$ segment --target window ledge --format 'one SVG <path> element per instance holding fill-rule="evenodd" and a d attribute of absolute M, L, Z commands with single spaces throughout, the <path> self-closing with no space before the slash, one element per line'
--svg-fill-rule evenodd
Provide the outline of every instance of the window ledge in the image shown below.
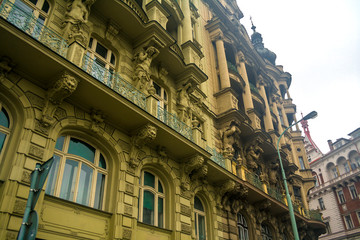
<path fill-rule="evenodd" d="M 71 207 L 76 207 L 84 211 L 88 212 L 92 212 L 98 214 L 100 213 L 102 215 L 108 217 L 112 215 L 112 213 L 105 211 L 97 209 L 70 201 L 57 197 L 51 195 L 45 194 L 45 196 L 44 200 L 45 200 L 56 203 L 66 206 Z"/>
<path fill-rule="evenodd" d="M 138 226 L 150 229 L 155 231 L 162 232 L 168 234 L 172 234 L 173 231 L 169 229 L 162 228 L 152 225 L 148 224 L 138 221 L 137 224 Z"/>

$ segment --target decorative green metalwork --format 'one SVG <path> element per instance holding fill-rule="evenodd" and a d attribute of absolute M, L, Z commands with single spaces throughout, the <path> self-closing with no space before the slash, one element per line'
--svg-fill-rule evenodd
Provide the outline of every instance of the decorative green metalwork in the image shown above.
<path fill-rule="evenodd" d="M 52 30 L 42 24 L 40 19 L 29 13 L 7 0 L 4 0 L 0 6 L 0 16 L 21 30 L 40 42 L 55 52 L 64 57 L 67 55 L 68 45 L 66 40 Z"/>
<path fill-rule="evenodd" d="M 228 69 L 238 74 L 239 74 L 239 73 L 236 66 L 232 63 L 229 61 L 227 61 L 227 63 Z"/>
<path fill-rule="evenodd" d="M 225 160 L 224 156 L 221 153 L 217 152 L 215 148 L 211 148 L 208 146 L 206 146 L 206 151 L 213 155 L 211 157 L 210 159 L 214 162 L 221 166 L 222 167 L 226 169 Z"/>
<path fill-rule="evenodd" d="M 309 214 L 310 218 L 314 220 L 323 221 L 322 217 L 322 213 L 318 212 L 320 211 L 314 210 L 309 210 Z"/>
<path fill-rule="evenodd" d="M 82 69 L 88 73 L 96 79 L 102 83 L 115 91 L 141 108 L 146 110 L 146 98 L 145 94 L 136 89 L 133 85 L 128 82 L 121 77 L 119 73 L 113 71 L 105 68 L 101 63 L 99 63 L 94 59 L 90 58 L 88 55 L 84 55 L 82 65 Z"/>
<path fill-rule="evenodd" d="M 259 94 L 260 94 L 258 89 L 255 85 L 250 82 L 249 83 L 251 91 L 253 91 Z"/>
<path fill-rule="evenodd" d="M 258 175 L 249 171 L 245 170 L 245 177 L 248 182 L 249 182 L 254 186 L 263 191 L 264 191 L 262 183 Z"/>
<path fill-rule="evenodd" d="M 268 190 L 269 195 L 272 197 L 285 204 L 283 193 L 282 195 L 278 190 L 268 186 L 267 188 Z"/>
<path fill-rule="evenodd" d="M 176 115 L 170 113 L 164 109 L 162 107 L 158 106 L 157 117 L 158 119 L 179 133 L 188 139 L 192 141 L 194 141 L 193 138 L 192 129 L 187 125 L 185 123 L 178 119 Z"/>

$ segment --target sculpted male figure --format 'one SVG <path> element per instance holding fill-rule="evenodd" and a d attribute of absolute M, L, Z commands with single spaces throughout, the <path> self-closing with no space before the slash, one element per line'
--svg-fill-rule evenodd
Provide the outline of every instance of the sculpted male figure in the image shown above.
<path fill-rule="evenodd" d="M 136 82 L 136 86 L 139 90 L 140 89 L 148 90 L 150 81 L 150 66 L 153 59 L 159 54 L 159 50 L 152 46 L 142 50 L 134 56 L 134 60 L 136 65 L 135 67 L 135 71 L 133 77 Z"/>

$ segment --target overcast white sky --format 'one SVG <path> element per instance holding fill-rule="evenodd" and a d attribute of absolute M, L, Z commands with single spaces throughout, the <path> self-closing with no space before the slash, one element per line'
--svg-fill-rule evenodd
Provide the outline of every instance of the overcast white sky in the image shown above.
<path fill-rule="evenodd" d="M 318 117 L 309 121 L 309 129 L 313 139 L 323 153 L 328 153 L 327 139 L 335 140 L 342 137 L 348 138 L 347 134 L 360 127 L 360 0 L 304 0 L 300 1 L 282 0 L 236 0 L 245 17 L 239 21 L 247 28 L 248 34 L 252 35 L 251 24 L 249 19 L 251 15 L 257 32 L 262 34 L 265 47 L 277 54 L 276 65 L 283 65 L 284 69 L 292 75 L 292 83 L 289 91 L 293 101 L 297 106 L 297 119 L 302 111 L 305 115 L 313 110 L 318 111 Z"/>

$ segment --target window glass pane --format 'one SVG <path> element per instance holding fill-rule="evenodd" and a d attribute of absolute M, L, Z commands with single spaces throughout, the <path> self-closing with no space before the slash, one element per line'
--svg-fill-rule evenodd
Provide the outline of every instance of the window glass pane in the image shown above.
<path fill-rule="evenodd" d="M 32 8 L 23 2 L 24 1 L 19 0 L 15 0 L 15 6 L 16 6 L 26 13 L 32 14 L 31 13 L 33 12 L 33 8 Z M 17 12 L 21 15 L 25 15 L 23 14 L 19 12 Z"/>
<path fill-rule="evenodd" d="M 167 100 L 167 94 L 165 90 L 164 93 L 164 100 Z"/>
<path fill-rule="evenodd" d="M 105 175 L 100 173 L 97 174 L 96 186 L 95 197 L 94 204 L 94 208 L 101 209 L 102 209 L 102 206 L 104 194 L 105 179 Z"/>
<path fill-rule="evenodd" d="M 49 3 L 45 0 L 44 4 L 43 5 L 41 10 L 45 12 L 46 13 L 48 13 L 49 9 Z"/>
<path fill-rule="evenodd" d="M 156 95 L 161 96 L 161 87 L 157 84 L 154 82 L 153 84 L 156 91 Z"/>
<path fill-rule="evenodd" d="M 163 206 L 164 208 L 163 203 L 163 198 L 158 198 L 158 227 L 164 228 L 163 227 Z"/>
<path fill-rule="evenodd" d="M 37 4 L 38 0 L 28 0 L 35 5 Z"/>
<path fill-rule="evenodd" d="M 57 140 L 56 142 L 55 149 L 57 149 L 61 151 L 63 150 L 63 147 L 65 136 L 60 136 Z"/>
<path fill-rule="evenodd" d="M 163 193 L 163 188 L 160 181 L 158 181 L 158 192 Z"/>
<path fill-rule="evenodd" d="M 90 194 L 92 179 L 93 173 L 93 169 L 89 166 L 83 163 L 81 167 L 79 183 L 78 188 L 78 192 L 76 202 L 85 205 L 89 205 Z"/>
<path fill-rule="evenodd" d="M 199 198 L 197 197 L 195 197 L 194 201 L 194 205 L 195 209 L 202 211 L 204 211 L 203 205 L 202 204 Z"/>
<path fill-rule="evenodd" d="M 90 49 L 92 46 L 93 42 L 93 38 L 90 38 L 89 45 Z"/>
<path fill-rule="evenodd" d="M 199 240 L 205 240 L 206 238 L 205 223 L 205 217 L 201 215 L 198 215 L 198 219 L 199 223 L 198 222 L 199 228 Z"/>
<path fill-rule="evenodd" d="M 80 156 L 88 160 L 93 163 L 94 163 L 95 149 L 96 148 L 94 148 L 88 144 L 80 140 L 73 138 L 71 138 L 70 141 L 69 148 L 68 152 L 72 154 Z"/>
<path fill-rule="evenodd" d="M 145 186 L 149 186 L 155 188 L 155 176 L 152 174 L 148 172 L 144 172 L 144 184 Z"/>
<path fill-rule="evenodd" d="M 7 112 L 6 113 L 5 109 L 2 109 L 0 112 L 0 125 L 5 127 L 8 128 L 9 128 L 9 118 Z"/>
<path fill-rule="evenodd" d="M 154 225 L 154 194 L 148 191 L 144 191 L 143 204 L 143 222 L 149 224 Z"/>
<path fill-rule="evenodd" d="M 94 65 L 94 70 L 97 68 L 102 67 L 100 68 L 105 68 L 106 65 L 107 64 L 103 62 L 100 58 L 96 57 L 95 58 L 95 63 L 94 61 L 95 67 Z"/>
<path fill-rule="evenodd" d="M 76 181 L 77 172 L 78 166 L 78 162 L 71 160 L 67 159 L 66 161 L 61 187 L 60 198 L 62 198 L 68 200 L 73 200 L 74 196 L 74 192 Z"/>
<path fill-rule="evenodd" d="M 1 132 L 0 133 L 0 154 L 2 150 L 2 148 L 3 148 L 6 137 L 6 134 L 5 134 Z"/>
<path fill-rule="evenodd" d="M 60 162 L 60 157 L 56 155 L 54 155 L 54 159 L 53 164 L 49 172 L 48 177 L 47 185 L 45 191 L 46 194 L 54 195 L 55 187 L 58 174 L 58 170 Z"/>
<path fill-rule="evenodd" d="M 106 59 L 108 49 L 107 51 L 107 48 L 106 48 L 99 43 L 97 43 L 96 50 L 95 49 L 96 53 L 97 53 L 102 57 L 105 59 Z"/>
<path fill-rule="evenodd" d="M 115 65 L 115 56 L 112 52 L 110 62 L 111 64 Z"/>
<path fill-rule="evenodd" d="M 100 167 L 104 169 L 106 169 L 106 162 L 102 154 L 100 154 L 99 164 L 99 168 Z"/>

